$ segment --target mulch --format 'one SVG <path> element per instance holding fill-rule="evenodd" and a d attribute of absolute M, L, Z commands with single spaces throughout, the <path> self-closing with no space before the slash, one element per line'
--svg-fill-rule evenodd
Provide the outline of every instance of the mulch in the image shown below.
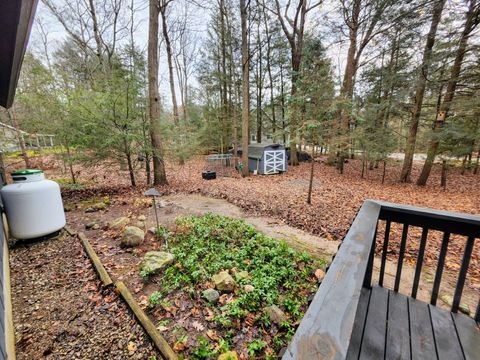
<path fill-rule="evenodd" d="M 64 236 L 60 238 L 37 242 L 26 242 L 18 243 L 10 249 L 11 280 L 13 309 L 16 343 L 17 359 L 148 359 L 153 356 L 159 356 L 149 339 L 121 299 L 113 290 L 103 290 L 95 272 L 79 241 L 69 236 Z"/>

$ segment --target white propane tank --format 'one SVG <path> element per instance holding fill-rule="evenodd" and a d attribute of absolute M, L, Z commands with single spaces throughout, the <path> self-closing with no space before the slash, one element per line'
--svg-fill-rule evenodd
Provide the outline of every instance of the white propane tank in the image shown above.
<path fill-rule="evenodd" d="M 65 226 L 66 222 L 59 184 L 50 180 L 46 180 L 42 170 L 28 170 L 17 171 L 12 173 L 13 184 L 7 185 L 1 189 L 1 194 L 7 217 L 11 235 L 17 239 L 31 239 L 47 235 L 59 230 Z"/>

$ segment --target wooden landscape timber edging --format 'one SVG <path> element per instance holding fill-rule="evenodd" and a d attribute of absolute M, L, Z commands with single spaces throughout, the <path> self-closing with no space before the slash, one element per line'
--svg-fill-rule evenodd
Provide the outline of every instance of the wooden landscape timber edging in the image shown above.
<path fill-rule="evenodd" d="M 64 229 L 67 233 L 69 235 L 74 237 L 77 236 L 77 232 L 72 229 L 68 226 L 65 226 Z"/>
<path fill-rule="evenodd" d="M 77 235 L 80 240 L 81 240 L 86 252 L 93 264 L 103 284 L 103 288 L 104 287 L 112 286 L 113 282 L 105 268 L 101 262 L 98 256 L 91 245 L 83 232 L 79 232 Z"/>
<path fill-rule="evenodd" d="M 128 306 L 160 352 L 162 357 L 167 360 L 176 360 L 177 356 L 168 343 L 161 335 L 158 331 L 155 326 L 138 304 L 128 289 L 122 281 L 117 281 L 114 285 Z M 86 252 L 93 264 L 102 282 L 104 288 L 113 285 L 113 282 L 98 256 L 83 232 L 79 232 L 78 234 L 69 227 L 64 227 L 67 233 L 72 236 L 76 236 L 81 240 Z"/>
<path fill-rule="evenodd" d="M 153 323 L 151 321 L 135 300 L 131 293 L 122 281 L 116 281 L 115 286 L 118 290 L 125 301 L 133 312 L 140 323 L 151 338 L 155 344 L 157 348 L 161 353 L 164 358 L 168 360 L 173 360 L 177 359 L 177 356 L 166 341 L 160 334 Z"/>

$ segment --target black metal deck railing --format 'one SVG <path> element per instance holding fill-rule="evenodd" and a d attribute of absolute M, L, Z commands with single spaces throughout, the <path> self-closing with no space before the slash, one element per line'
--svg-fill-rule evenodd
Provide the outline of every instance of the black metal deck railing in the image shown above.
<path fill-rule="evenodd" d="M 455 241 L 465 241 L 464 252 L 460 264 L 451 309 L 454 313 L 458 312 L 470 262 L 475 246 L 475 239 L 480 237 L 480 221 L 478 217 L 469 215 L 423 209 L 409 206 L 379 202 L 380 206 L 379 220 L 385 220 L 384 236 L 382 240 L 381 258 L 378 285 L 384 286 L 384 278 L 387 259 L 387 252 L 392 224 L 401 224 L 402 232 L 398 256 L 396 260 L 397 266 L 393 290 L 399 292 L 408 234 L 412 227 L 421 228 L 421 234 L 417 240 L 419 244 L 418 255 L 416 259 L 415 272 L 411 291 L 408 295 L 413 298 L 417 298 L 421 272 L 424 264 L 425 253 L 429 232 L 438 231 L 442 233 L 442 240 L 437 262 L 431 291 L 430 304 L 437 305 L 441 281 L 445 268 L 448 247 L 453 235 L 457 235 Z M 371 253 L 369 260 L 364 286 L 371 286 L 371 278 L 374 254 Z M 479 301 L 475 317 L 476 321 L 480 321 L 480 301 Z M 478 254 L 479 249 L 475 249 Z"/>
<path fill-rule="evenodd" d="M 354 331 L 356 315 L 365 302 L 359 299 L 372 290 L 374 275 L 374 263 L 377 234 L 384 234 L 380 242 L 380 268 L 378 276 L 378 286 L 384 286 L 387 261 L 391 261 L 392 255 L 387 256 L 388 245 L 391 240 L 391 230 L 393 226 L 402 228 L 398 254 L 396 260 L 396 270 L 392 291 L 397 294 L 401 288 L 401 279 L 407 247 L 407 237 L 411 240 L 418 234 L 418 251 L 413 282 L 410 293 L 403 294 L 415 299 L 418 293 L 421 273 L 424 262 L 430 232 L 439 231 L 443 233 L 431 291 L 430 306 L 436 305 L 448 250 L 449 241 L 454 235 L 457 242 L 460 235 L 464 238 L 465 244 L 454 292 L 451 309 L 454 313 L 458 311 L 472 255 L 478 249 L 480 234 L 480 217 L 471 215 L 425 209 L 377 201 L 366 201 L 359 211 L 312 302 L 299 326 L 283 359 L 346 359 Z M 476 310 L 475 319 L 479 322 L 480 302 Z"/>

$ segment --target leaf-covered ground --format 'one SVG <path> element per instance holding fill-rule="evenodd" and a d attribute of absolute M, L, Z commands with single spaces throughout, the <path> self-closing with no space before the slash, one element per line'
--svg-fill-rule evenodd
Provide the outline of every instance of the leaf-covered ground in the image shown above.
<path fill-rule="evenodd" d="M 45 359 L 69 359 L 73 360 L 96 359 L 122 359 L 155 360 L 160 355 L 126 305 L 113 290 L 102 290 L 98 277 L 83 249 L 81 244 L 75 237 L 63 236 L 45 241 L 22 242 L 10 249 L 10 258 L 13 316 L 16 345 L 16 357 L 20 360 Z"/>
<path fill-rule="evenodd" d="M 203 181 L 200 174 L 206 165 L 203 158 L 199 157 L 182 166 L 170 164 L 167 169 L 169 185 L 158 189 L 164 193 L 198 193 L 227 200 L 239 206 L 251 214 L 264 215 L 276 218 L 290 225 L 330 239 L 342 239 L 349 227 L 362 203 L 367 199 L 374 199 L 437 209 L 476 214 L 480 214 L 480 174 L 476 175 L 468 172 L 461 176 L 459 168 L 450 168 L 448 176 L 447 189 L 440 187 L 441 166 L 435 164 L 427 186 L 419 187 L 414 184 L 405 184 L 397 183 L 402 162 L 392 161 L 387 165 L 385 181 L 382 185 L 382 167 L 366 172 L 365 178 L 361 179 L 361 161 L 351 159 L 345 166 L 344 174 L 339 174 L 334 167 L 326 166 L 324 158 L 317 159 L 315 166 L 312 205 L 306 205 L 310 164 L 304 163 L 296 167 L 290 167 L 285 174 L 270 176 L 252 176 L 248 178 L 230 177 L 222 177 L 212 181 Z M 131 191 L 128 187 L 128 177 L 125 172 L 106 175 L 105 167 L 102 165 L 95 168 L 79 170 L 80 180 L 88 187 L 106 188 L 105 191 Z M 454 237 L 450 243 L 447 255 L 447 269 L 457 272 L 466 239 Z M 476 248 L 473 253 L 466 286 L 480 288 L 480 249 Z M 427 244 L 426 265 L 433 266 L 436 262 L 441 241 L 441 234 L 432 233 Z M 412 231 L 409 237 L 406 254 L 407 262 L 414 263 L 418 249 L 419 232 Z M 394 255 L 398 248 L 399 240 L 398 229 L 393 228 L 394 234 L 391 239 L 389 252 Z M 416 179 L 421 168 L 421 163 L 415 163 L 411 178 Z M 138 171 L 139 182 L 145 182 L 143 171 Z M 74 191 L 71 196 L 79 196 L 83 192 L 78 193 Z M 91 195 L 96 193 L 90 189 Z M 140 190 L 133 192 L 140 194 Z"/>
<path fill-rule="evenodd" d="M 467 173 L 463 175 L 456 169 L 451 170 L 446 191 L 438 186 L 440 169 L 435 167 L 429 184 L 422 189 L 411 184 L 397 184 L 399 163 L 389 163 L 385 184 L 381 183 L 382 169 L 369 171 L 366 179 L 360 179 L 360 162 L 351 160 L 345 167 L 345 174 L 341 175 L 321 161 L 316 162 L 312 206 L 305 203 L 308 186 L 309 163 L 290 168 L 286 174 L 271 176 L 258 176 L 247 178 L 222 178 L 212 181 L 201 180 L 201 172 L 205 166 L 203 159 L 196 159 L 183 166 L 169 164 L 167 171 L 170 184 L 159 189 L 163 194 L 182 193 L 199 193 L 218 198 L 222 198 L 243 208 L 248 214 L 268 216 L 328 239 L 340 239 L 344 236 L 360 205 L 368 198 L 476 214 L 480 214 L 480 192 L 478 188 L 480 176 Z M 214 309 L 198 296 L 200 290 L 209 286 L 207 279 L 219 266 L 201 271 L 198 279 L 184 278 L 181 269 L 187 269 L 184 265 L 173 272 L 168 280 L 171 292 L 167 294 L 159 284 L 160 278 L 153 277 L 147 282 L 142 282 L 137 266 L 146 251 L 159 249 L 159 242 L 148 237 L 143 245 L 133 251 L 118 248 L 119 234 L 102 228 L 90 231 L 92 243 L 110 272 L 118 279 L 124 280 L 144 307 L 149 307 L 148 297 L 157 291 L 161 291 L 150 302 L 152 318 L 158 319 L 160 328 L 172 335 L 173 326 L 169 316 L 188 331 L 184 334 L 177 333 L 169 340 L 172 345 L 177 344 L 177 350 L 193 355 L 194 351 L 204 354 L 213 351 L 222 351 L 234 344 L 242 344 L 241 349 L 263 355 L 277 349 L 288 337 L 288 327 L 268 326 L 256 315 L 248 317 L 233 301 L 233 314 L 227 310 L 226 315 L 234 326 L 247 325 L 254 320 L 256 332 L 240 332 L 241 339 L 229 338 L 227 330 L 210 329 L 216 318 L 222 319 L 222 307 L 231 308 L 228 293 Z M 61 165 L 54 157 L 36 158 L 36 167 L 47 169 L 47 176 L 61 181 L 64 199 L 67 203 L 83 204 L 80 208 L 68 213 L 68 222 L 78 230 L 83 230 L 86 220 L 85 207 L 89 205 L 88 199 L 110 195 L 114 202 L 107 210 L 94 213 L 103 222 L 119 216 L 128 216 L 133 221 L 146 210 L 147 202 L 142 194 L 146 186 L 130 188 L 126 171 L 104 164 L 89 168 L 76 167 L 79 184 L 71 187 Z M 464 249 L 464 239 L 453 237 L 448 250 L 446 267 L 451 273 L 458 272 L 458 263 Z M 466 286 L 475 291 L 479 289 L 480 251 L 475 247 Z M 433 266 L 438 255 L 440 236 L 432 234 L 427 247 L 427 266 Z M 418 239 L 413 231 L 407 242 L 407 263 L 414 264 L 418 247 Z M 133 356 L 143 356 L 151 350 L 142 349 L 143 340 L 139 337 L 118 340 L 117 349 L 133 341 L 140 349 Z M 401 229 L 393 228 L 389 253 L 393 258 L 397 252 Z M 17 287 L 27 288 L 29 280 L 22 268 L 12 269 L 18 278 Z M 288 313 L 291 327 L 295 325 L 297 316 L 289 310 L 284 298 L 277 294 L 275 299 Z M 51 266 L 32 263 L 32 276 Z M 43 323 L 43 319 L 29 321 L 17 317 L 17 325 Z M 187 284 L 186 289 L 193 289 L 193 293 L 173 286 L 178 278 Z M 57 350 L 66 353 L 81 346 L 81 341 Z M 275 328 L 284 336 L 277 345 L 271 332 Z M 192 296 L 195 301 L 211 311 L 191 307 Z M 177 252 L 178 259 L 188 264 L 189 253 L 184 250 L 185 258 Z M 55 301 L 50 294 L 45 294 L 45 307 Z M 238 300 L 243 297 L 240 285 L 233 297 Z M 137 173 L 139 183 L 146 181 L 140 169 Z M 229 263 L 231 274 L 235 275 L 237 264 Z M 36 348 L 24 353 L 25 358 L 35 355 Z M 257 314 L 260 304 L 247 312 Z M 236 312 L 242 314 L 242 320 L 234 318 Z M 187 339 L 188 333 L 200 335 Z M 85 276 L 78 272 L 80 282 Z M 182 239 L 186 243 L 194 237 Z M 419 172 L 416 166 L 413 177 Z M 58 354 L 56 347 L 51 355 Z M 304 302 L 299 311 L 304 311 Z M 190 248 L 195 248 L 192 242 Z"/>
<path fill-rule="evenodd" d="M 182 166 L 169 163 L 167 167 L 168 185 L 159 189 L 163 194 L 176 193 L 198 193 L 226 200 L 241 207 L 252 215 L 263 215 L 273 217 L 290 225 L 329 239 L 341 240 L 352 222 L 358 209 L 366 199 L 374 199 L 431 208 L 476 214 L 480 214 L 480 174 L 474 174 L 468 171 L 462 175 L 459 167 L 449 168 L 446 190 L 440 186 L 441 164 L 434 165 L 427 187 L 419 187 L 414 184 L 398 184 L 401 162 L 392 160 L 388 162 L 384 184 L 382 181 L 383 167 L 367 171 L 363 180 L 361 176 L 361 160 L 350 160 L 345 165 L 344 174 L 339 174 L 335 168 L 325 164 L 325 158 L 318 158 L 315 166 L 312 205 L 306 205 L 310 164 L 304 163 L 296 167 L 289 167 L 285 174 L 270 176 L 252 176 L 248 178 L 232 177 L 221 177 L 212 181 L 204 181 L 201 177 L 201 171 L 207 167 L 204 158 L 199 156 Z M 125 170 L 112 171 L 112 165 L 100 164 L 94 167 L 86 168 L 77 165 L 76 172 L 81 184 L 73 187 L 80 190 L 64 191 L 65 196 L 81 197 L 87 195 L 94 196 L 100 188 L 108 193 L 129 192 L 140 195 L 143 188 L 135 191 L 130 189 L 128 176 Z M 446 267 L 453 272 L 458 271 L 466 239 L 453 237 L 448 248 Z M 61 174 L 62 166 L 53 155 L 36 158 L 37 165 L 48 170 L 49 174 L 65 183 L 69 182 L 67 173 Z M 480 285 L 480 249 L 474 249 L 467 279 L 467 286 L 479 289 Z M 440 234 L 433 232 L 429 236 L 425 262 L 426 266 L 435 266 L 442 238 Z M 406 261 L 415 264 L 418 248 L 419 231 L 414 230 L 409 235 L 406 251 Z M 390 241 L 389 253 L 395 256 L 399 243 L 398 229 L 393 228 L 394 233 Z M 417 179 L 422 164 L 415 161 L 412 173 L 412 179 Z M 140 184 L 145 184 L 145 173 L 140 168 L 137 172 L 137 179 Z"/>

